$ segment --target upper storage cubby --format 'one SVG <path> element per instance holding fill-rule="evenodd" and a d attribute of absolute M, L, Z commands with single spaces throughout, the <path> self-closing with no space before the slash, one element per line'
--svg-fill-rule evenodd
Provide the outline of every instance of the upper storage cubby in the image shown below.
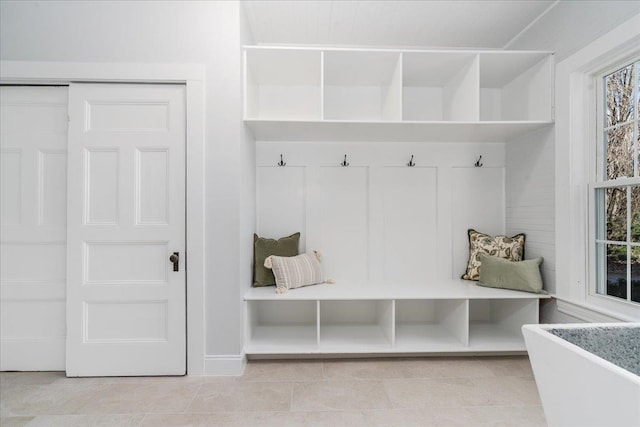
<path fill-rule="evenodd" d="M 443 52 L 408 52 L 403 54 L 403 121 L 478 121 L 479 115 L 479 79 L 478 58 L 476 54 Z"/>
<path fill-rule="evenodd" d="M 245 119 L 275 120 L 296 120 L 317 121 L 322 119 L 321 108 L 321 60 L 322 52 L 317 50 L 277 49 L 245 49 Z"/>
<path fill-rule="evenodd" d="M 257 140 L 326 141 L 506 142 L 519 136 L 553 123 L 553 55 L 549 52 L 518 51 L 418 50 L 279 47 L 246 46 L 245 51 L 245 93 L 244 118 Z"/>
<path fill-rule="evenodd" d="M 379 121 L 399 121 L 402 117 L 402 73 L 401 54 L 393 52 L 346 51 L 326 51 L 324 55 L 324 120 Z"/>
<path fill-rule="evenodd" d="M 480 121 L 552 121 L 553 87 L 553 67 L 552 58 L 548 53 L 528 52 L 509 52 L 502 51 L 481 53 L 479 57 L 480 73 Z"/>

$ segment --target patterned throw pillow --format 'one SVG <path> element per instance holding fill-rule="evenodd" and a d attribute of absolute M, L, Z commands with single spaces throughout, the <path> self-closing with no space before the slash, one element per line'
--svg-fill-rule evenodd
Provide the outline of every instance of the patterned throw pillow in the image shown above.
<path fill-rule="evenodd" d="M 524 256 L 525 234 L 518 234 L 512 237 L 502 236 L 492 236 L 470 229 L 468 230 L 469 242 L 469 258 L 466 272 L 461 279 L 477 281 L 479 279 L 481 264 L 479 254 L 483 254 L 497 257 L 513 261 L 521 261 Z"/>
<path fill-rule="evenodd" d="M 287 290 L 305 286 L 323 283 L 324 280 L 320 263 L 321 256 L 319 252 L 313 252 L 291 257 L 271 256 L 265 258 L 264 267 L 272 269 L 276 283 L 276 292 L 283 293 Z"/>

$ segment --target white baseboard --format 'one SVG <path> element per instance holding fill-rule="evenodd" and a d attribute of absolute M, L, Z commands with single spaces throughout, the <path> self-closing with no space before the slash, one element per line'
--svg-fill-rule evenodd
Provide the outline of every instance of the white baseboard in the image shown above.
<path fill-rule="evenodd" d="M 244 354 L 238 355 L 209 355 L 205 356 L 204 376 L 240 376 L 243 374 L 246 363 L 246 358 Z"/>
<path fill-rule="evenodd" d="M 65 371 L 66 341 L 66 337 L 54 337 L 52 338 L 4 338 L 0 339 L 0 371 Z"/>
<path fill-rule="evenodd" d="M 630 321 L 625 319 L 620 316 L 614 316 L 603 312 L 603 310 L 592 308 L 581 304 L 577 304 L 564 300 L 557 299 L 557 308 L 559 312 L 566 314 L 586 322 L 595 323 L 609 323 L 613 322 Z"/>
<path fill-rule="evenodd" d="M 65 336 L 55 338 L 4 338 L 0 339 L 0 371 L 65 371 L 66 340 Z M 246 358 L 244 354 L 238 355 L 206 355 L 204 362 L 204 376 L 239 376 L 243 374 L 246 363 Z"/>

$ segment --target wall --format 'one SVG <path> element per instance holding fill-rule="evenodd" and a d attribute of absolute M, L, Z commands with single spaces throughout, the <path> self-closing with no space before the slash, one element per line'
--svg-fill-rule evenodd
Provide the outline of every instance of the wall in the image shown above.
<path fill-rule="evenodd" d="M 559 197 L 568 197 L 557 194 L 557 183 L 556 166 L 560 172 L 568 169 L 569 165 L 556 165 L 556 130 L 552 130 L 531 134 L 506 144 L 507 169 L 506 173 L 507 227 L 508 232 L 526 231 L 528 237 L 526 258 L 541 255 L 545 257 L 543 268 L 545 286 L 550 292 L 562 294 L 569 285 L 566 281 L 560 280 L 556 266 L 567 265 L 570 261 L 570 254 L 555 253 L 557 232 L 555 227 L 557 207 L 555 201 Z M 640 1 L 561 1 L 521 33 L 508 44 L 508 49 L 554 50 L 556 64 L 602 35 L 622 24 L 640 11 Z M 541 321 L 545 323 L 565 323 L 581 320 L 559 312 L 555 303 L 544 304 L 541 314 Z M 555 118 L 556 123 L 567 123 L 571 117 L 559 113 Z M 559 105 L 563 100 L 559 98 L 563 92 L 556 88 L 555 106 Z"/>
<path fill-rule="evenodd" d="M 554 163 L 554 128 L 547 128 L 523 136 L 506 144 L 506 227 L 507 235 L 513 235 L 522 232 L 526 234 L 526 247 L 525 258 L 530 259 L 542 256 L 544 261 L 541 269 L 546 290 L 551 293 L 555 293 L 555 228 L 554 217 L 555 209 L 554 196 L 555 192 Z"/>
<path fill-rule="evenodd" d="M 323 268 L 325 275 L 344 285 L 364 282 L 387 283 L 391 286 L 398 283 L 432 284 L 459 278 L 465 272 L 468 258 L 468 228 L 496 235 L 505 233 L 504 211 L 504 143 L 488 143 L 316 142 L 283 142 L 257 141 L 257 230 L 262 237 L 277 238 L 301 231 L 301 251 L 321 250 L 323 257 Z M 484 165 L 480 169 L 474 163 L 481 154 Z M 281 154 L 286 164 L 285 168 L 276 166 Z M 340 167 L 346 152 L 350 166 Z M 416 166 L 408 168 L 407 163 L 413 154 Z"/>
<path fill-rule="evenodd" d="M 242 344 L 241 296 L 244 288 L 237 283 L 249 283 L 251 259 L 250 240 L 254 225 L 254 178 L 252 136 L 246 133 L 241 122 L 241 58 L 240 43 L 250 41 L 250 36 L 243 31 L 240 7 L 237 1 L 181 2 L 117 2 L 1 1 L 0 6 L 0 59 L 22 61 L 200 63 L 206 65 L 206 139 L 207 185 L 204 190 L 206 199 L 206 256 L 207 262 L 206 305 L 206 354 L 222 357 L 240 355 Z M 560 2 L 545 15 L 510 43 L 509 49 L 555 49 L 559 57 L 564 57 L 624 20 L 640 7 L 638 2 L 599 2 Z M 551 140 L 546 138 L 538 153 L 525 140 L 507 145 L 506 159 L 519 159 L 526 155 L 541 161 L 530 165 L 530 171 L 508 168 L 506 182 L 530 180 L 554 174 L 552 166 L 546 167 L 547 147 Z M 518 187 L 507 187 L 507 206 L 513 208 L 524 207 L 517 195 Z M 518 228 L 516 216 L 507 213 L 507 230 Z"/>
<path fill-rule="evenodd" d="M 253 135 L 246 126 L 242 126 L 242 135 L 241 151 L 239 168 L 241 172 L 240 227 L 240 242 L 239 289 L 242 294 L 251 287 L 253 280 L 253 235 L 256 230 L 256 144 Z M 255 43 L 246 17 L 244 7 L 241 7 L 240 24 L 240 37 L 242 45 L 250 45 Z M 243 301 L 239 299 L 238 315 L 240 319 L 242 330 L 244 330 L 244 310 Z M 240 99 L 245 99 L 243 92 Z"/>
<path fill-rule="evenodd" d="M 247 241 L 245 228 L 253 219 L 242 212 L 252 212 L 251 171 L 241 166 L 254 158 L 246 143 L 251 137 L 245 135 L 241 119 L 241 38 L 241 9 L 238 1 L 180 2 L 67 2 L 1 1 L 0 6 L 0 60 L 126 63 L 198 63 L 206 66 L 205 96 L 207 185 L 204 191 L 206 202 L 206 239 L 205 250 L 207 267 L 205 288 L 206 332 L 206 353 L 223 359 L 227 354 L 238 359 L 242 348 L 241 294 L 240 280 L 246 281 L 251 260 L 247 251 L 240 249 L 241 243 Z"/>
<path fill-rule="evenodd" d="M 552 294 L 556 294 L 556 266 L 557 258 L 555 241 L 556 237 L 555 228 L 555 134 L 553 127 L 522 136 L 506 144 L 506 224 L 507 236 L 522 232 L 527 235 L 525 259 L 530 259 L 542 256 L 544 260 L 541 270 L 545 289 Z M 555 300 L 541 300 L 540 315 L 540 323 L 574 323 L 582 320 L 559 312 Z"/>

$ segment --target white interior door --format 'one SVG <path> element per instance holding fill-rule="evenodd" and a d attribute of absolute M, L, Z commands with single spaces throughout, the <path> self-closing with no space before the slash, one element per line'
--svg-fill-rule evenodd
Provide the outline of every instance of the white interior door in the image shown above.
<path fill-rule="evenodd" d="M 71 84 L 69 90 L 69 137 L 67 287 L 67 345 L 66 368 L 68 376 L 177 375 L 186 373 L 185 266 L 185 94 L 181 85 Z M 175 263 L 169 260 L 175 252 L 180 257 Z"/>
<path fill-rule="evenodd" d="M 67 87 L 11 87 L 3 86 L 0 90 L 1 111 L 0 118 L 1 171 L 0 186 L 1 227 L 0 258 L 0 351 L 0 370 L 63 370 L 65 365 L 65 319 L 67 148 Z"/>

